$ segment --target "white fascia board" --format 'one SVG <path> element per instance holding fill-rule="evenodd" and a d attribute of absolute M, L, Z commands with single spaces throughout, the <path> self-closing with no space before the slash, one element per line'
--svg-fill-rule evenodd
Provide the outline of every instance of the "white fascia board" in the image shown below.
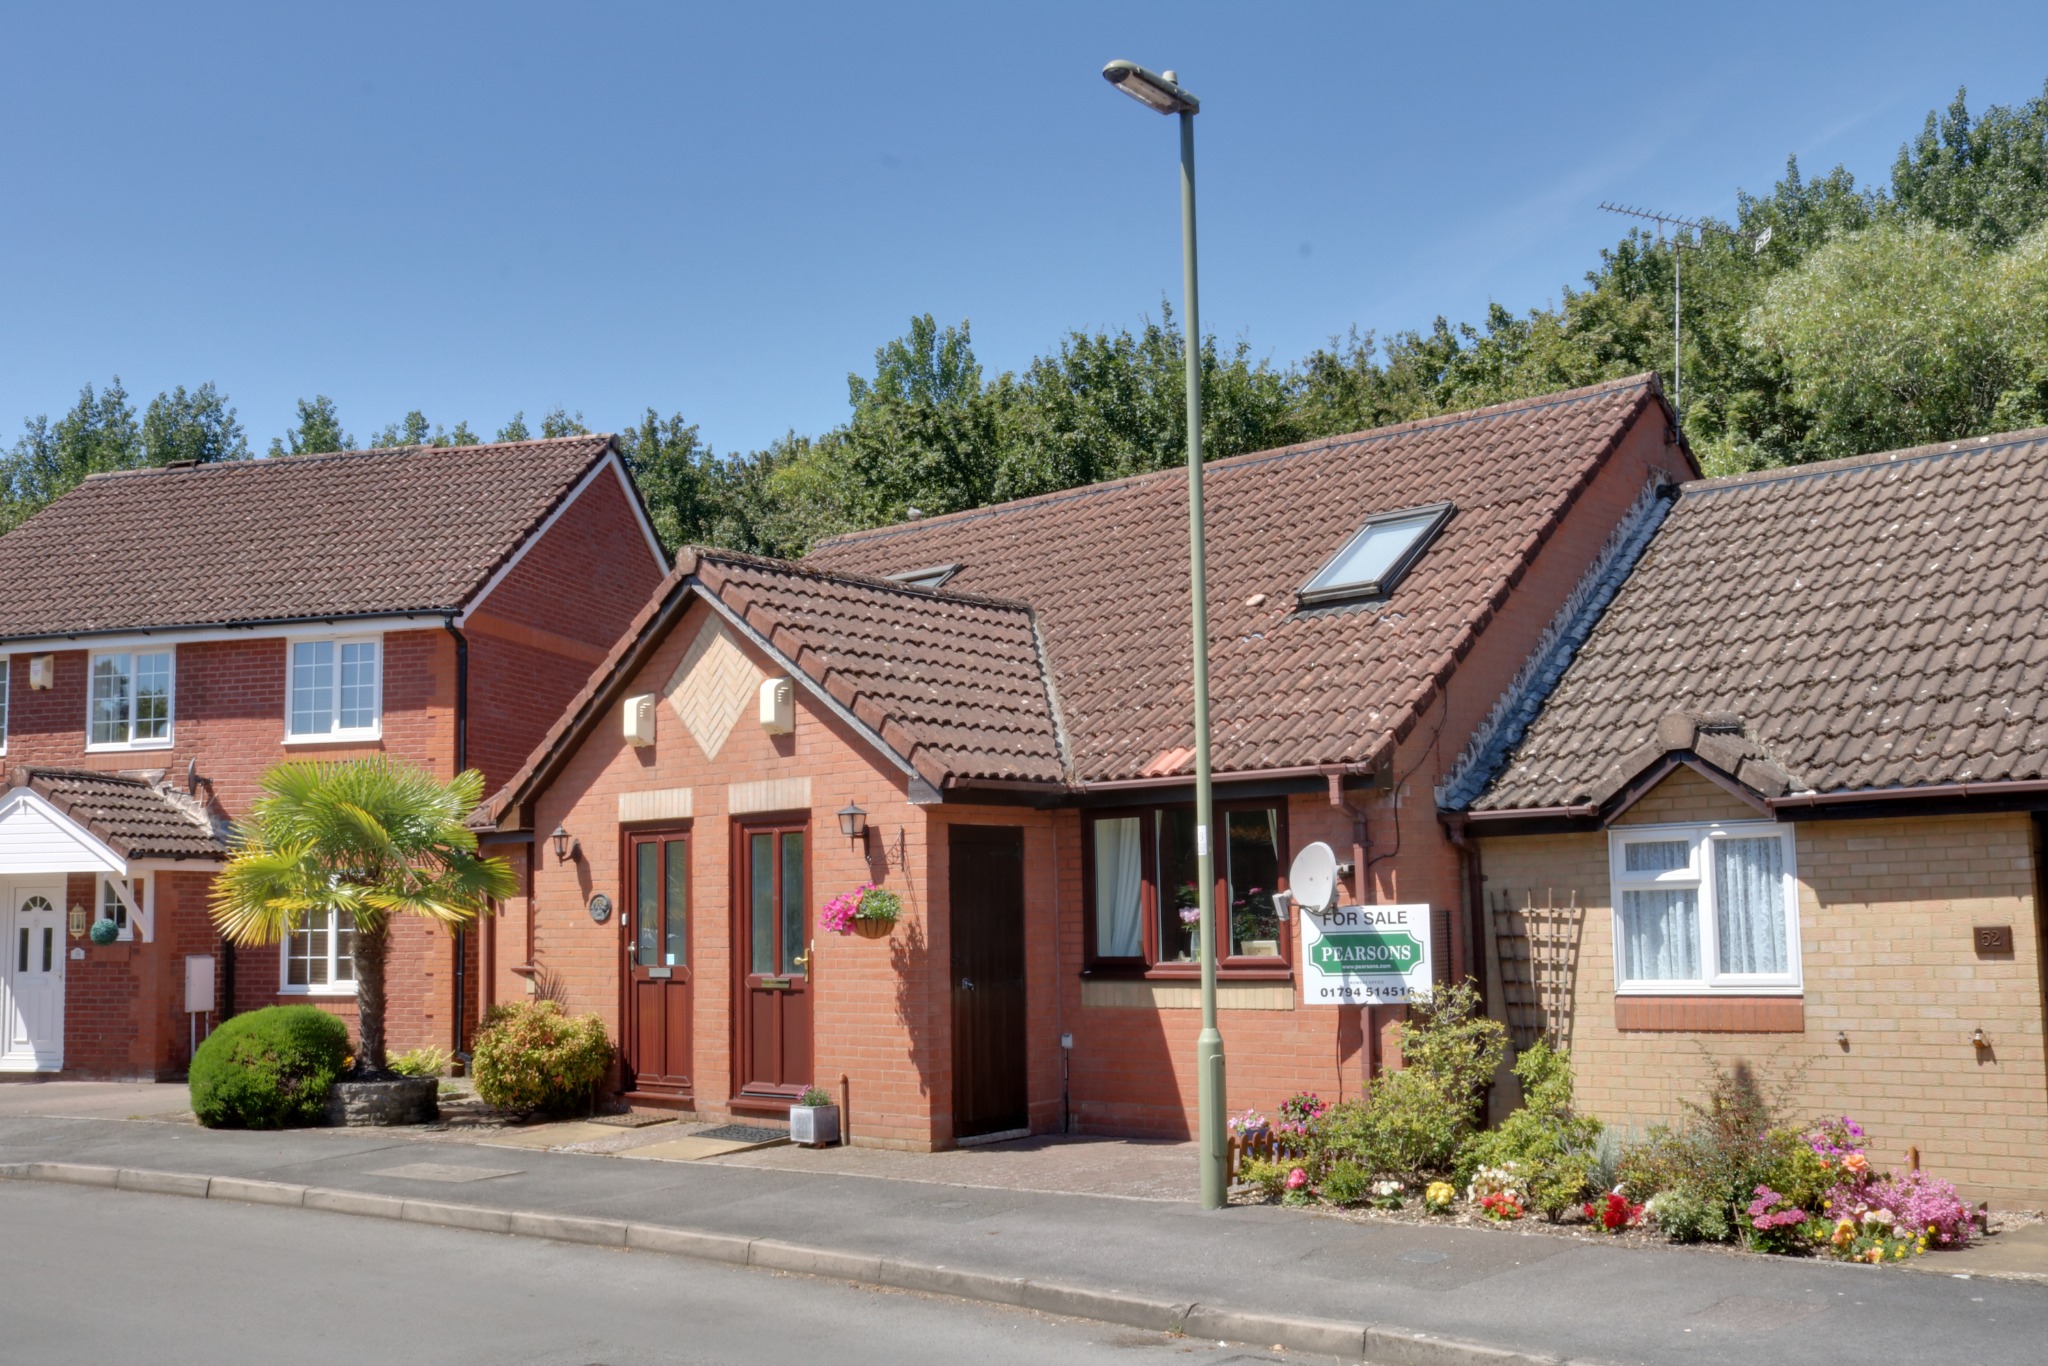
<path fill-rule="evenodd" d="M 126 877 L 131 874 L 126 859 L 39 794 L 26 787 L 18 787 L 0 796 L 0 874 L 16 876 L 67 873 L 98 873 Z M 56 826 L 63 837 L 75 847 L 76 853 L 55 858 L 45 855 L 30 857 L 17 866 L 9 851 L 9 821 L 26 816 Z"/>
<path fill-rule="evenodd" d="M 179 645 L 275 639 L 311 639 L 329 637 L 379 635 L 408 630 L 438 629 L 447 619 L 447 613 L 392 614 L 360 618 L 312 618 L 242 627 L 178 627 L 155 630 L 0 639 L 0 651 L 28 654 L 82 650 L 97 652 L 135 651 Z"/>
<path fill-rule="evenodd" d="M 555 508 L 468 600 L 453 622 L 458 628 L 466 625 L 469 617 L 523 561 L 530 551 L 541 542 L 552 528 L 579 500 L 589 487 L 609 471 L 617 481 L 654 560 L 658 573 L 665 576 L 670 566 L 618 454 L 614 449 L 597 463 L 572 487 Z"/>

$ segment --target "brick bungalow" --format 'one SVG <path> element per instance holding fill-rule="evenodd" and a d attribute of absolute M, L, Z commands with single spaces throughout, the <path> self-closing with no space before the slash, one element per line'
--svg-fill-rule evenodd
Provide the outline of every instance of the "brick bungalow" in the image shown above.
<path fill-rule="evenodd" d="M 2042 851 L 2048 795 L 2048 576 L 2039 549 L 2048 537 L 2048 432 L 2034 431 L 1684 485 L 1632 574 L 1604 614 L 1559 621 L 1566 649 L 1523 683 L 1441 793 L 1446 819 L 1480 850 L 1491 940 L 1492 996 L 1523 1044 L 1546 1032 L 1571 1047 L 1584 1106 L 1614 1123 L 1671 1120 L 1718 1060 L 1786 1089 L 1794 1118 L 1846 1113 L 1864 1123 L 1889 1164 L 1918 1149 L 1925 1164 L 1978 1198 L 2038 1204 L 2048 1196 L 2039 1147 L 2048 1127 L 2048 1058 L 2044 1058 Z"/>
<path fill-rule="evenodd" d="M 922 1149 L 1024 1130 L 1186 1135 L 1192 1122 L 1198 967 L 1176 910 L 1193 867 L 1185 474 L 1169 471 L 841 537 L 796 564 L 688 550 L 611 657 L 493 805 L 497 839 L 528 842 L 527 895 L 503 909 L 494 997 L 539 991 L 603 1016 L 622 1044 L 624 1082 L 635 1099 L 717 1115 L 778 1115 L 811 1082 L 845 1098 L 854 1142 Z M 1295 928 L 1265 900 L 1303 844 L 1326 840 L 1351 861 L 1350 896 L 1430 905 L 1436 962 L 1444 976 L 1482 971 L 1466 882 L 1469 856 L 1437 820 L 1431 794 L 1567 606 L 1619 577 L 1664 508 L 1663 490 L 1698 474 L 1653 376 L 1212 463 L 1207 478 L 1220 906 L 1234 908 L 1219 974 L 1232 1106 L 1271 1105 L 1300 1087 L 1344 1095 L 1381 1061 L 1393 1008 L 1305 1004 L 1297 979 Z M 817 933 L 820 904 L 871 880 L 901 892 L 906 912 L 886 941 Z"/>
<path fill-rule="evenodd" d="M 149 1077 L 181 1072 L 196 1022 L 186 1014 L 187 957 L 214 959 L 212 1014 L 305 1000 L 353 1016 L 347 923 L 310 922 L 277 950 L 233 952 L 213 934 L 205 906 L 229 821 L 246 811 L 263 773 L 278 761 L 390 754 L 447 776 L 473 765 L 499 783 L 516 767 L 659 583 L 668 565 L 611 439 L 600 436 L 506 444 L 341 453 L 92 476 L 0 542 L 0 1072 Z M 393 936 L 389 1032 L 393 1047 L 459 1047 L 492 946 L 403 922 Z M 120 927 L 116 943 L 93 944 L 86 928 L 104 917 Z"/>

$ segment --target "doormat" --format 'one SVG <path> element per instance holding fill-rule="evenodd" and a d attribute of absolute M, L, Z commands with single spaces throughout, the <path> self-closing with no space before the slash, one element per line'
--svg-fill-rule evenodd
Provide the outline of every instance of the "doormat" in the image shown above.
<path fill-rule="evenodd" d="M 748 1143 L 766 1143 L 789 1138 L 787 1128 L 772 1128 L 740 1124 L 727 1124 L 689 1134 L 691 1138 Z"/>
<path fill-rule="evenodd" d="M 629 1129 L 633 1129 L 674 1122 L 680 1117 L 678 1112 L 665 1113 L 646 1111 L 634 1111 L 625 1113 L 594 1115 L 589 1118 L 591 1123 Z"/>

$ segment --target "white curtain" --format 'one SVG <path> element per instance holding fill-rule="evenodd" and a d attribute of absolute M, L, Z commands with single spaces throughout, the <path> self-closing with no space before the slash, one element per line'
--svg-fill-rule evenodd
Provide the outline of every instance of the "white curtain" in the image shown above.
<path fill-rule="evenodd" d="M 1778 836 L 1735 838 L 1713 840 L 1714 882 L 1720 972 L 1733 974 L 1784 974 L 1790 971 L 1783 879 L 1783 842 Z"/>
<path fill-rule="evenodd" d="M 1698 898 L 1696 889 L 1629 891 L 1623 892 L 1624 967 L 1623 976 L 1626 981 L 1692 981 L 1701 978 L 1698 945 Z"/>
<path fill-rule="evenodd" d="M 1095 823 L 1095 894 L 1097 925 L 1097 953 L 1103 958 L 1142 956 L 1141 925 L 1141 897 L 1142 871 L 1140 818 L 1135 817 L 1099 819 Z"/>

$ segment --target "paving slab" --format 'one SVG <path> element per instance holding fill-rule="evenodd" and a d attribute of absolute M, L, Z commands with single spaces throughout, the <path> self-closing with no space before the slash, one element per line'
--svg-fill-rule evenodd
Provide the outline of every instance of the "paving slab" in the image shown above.
<path fill-rule="evenodd" d="M 1980 1241 L 1960 1251 L 1916 1259 L 1908 1265 L 1917 1272 L 2034 1278 L 2048 1283 L 2048 1223 L 2036 1222 Z"/>
<path fill-rule="evenodd" d="M 678 1138 L 664 1140 L 619 1151 L 618 1156 L 630 1159 L 646 1159 L 681 1162 L 705 1160 L 763 1148 L 763 1144 L 685 1135 Z M 788 1139 L 777 1139 L 770 1146 L 788 1146 Z"/>

